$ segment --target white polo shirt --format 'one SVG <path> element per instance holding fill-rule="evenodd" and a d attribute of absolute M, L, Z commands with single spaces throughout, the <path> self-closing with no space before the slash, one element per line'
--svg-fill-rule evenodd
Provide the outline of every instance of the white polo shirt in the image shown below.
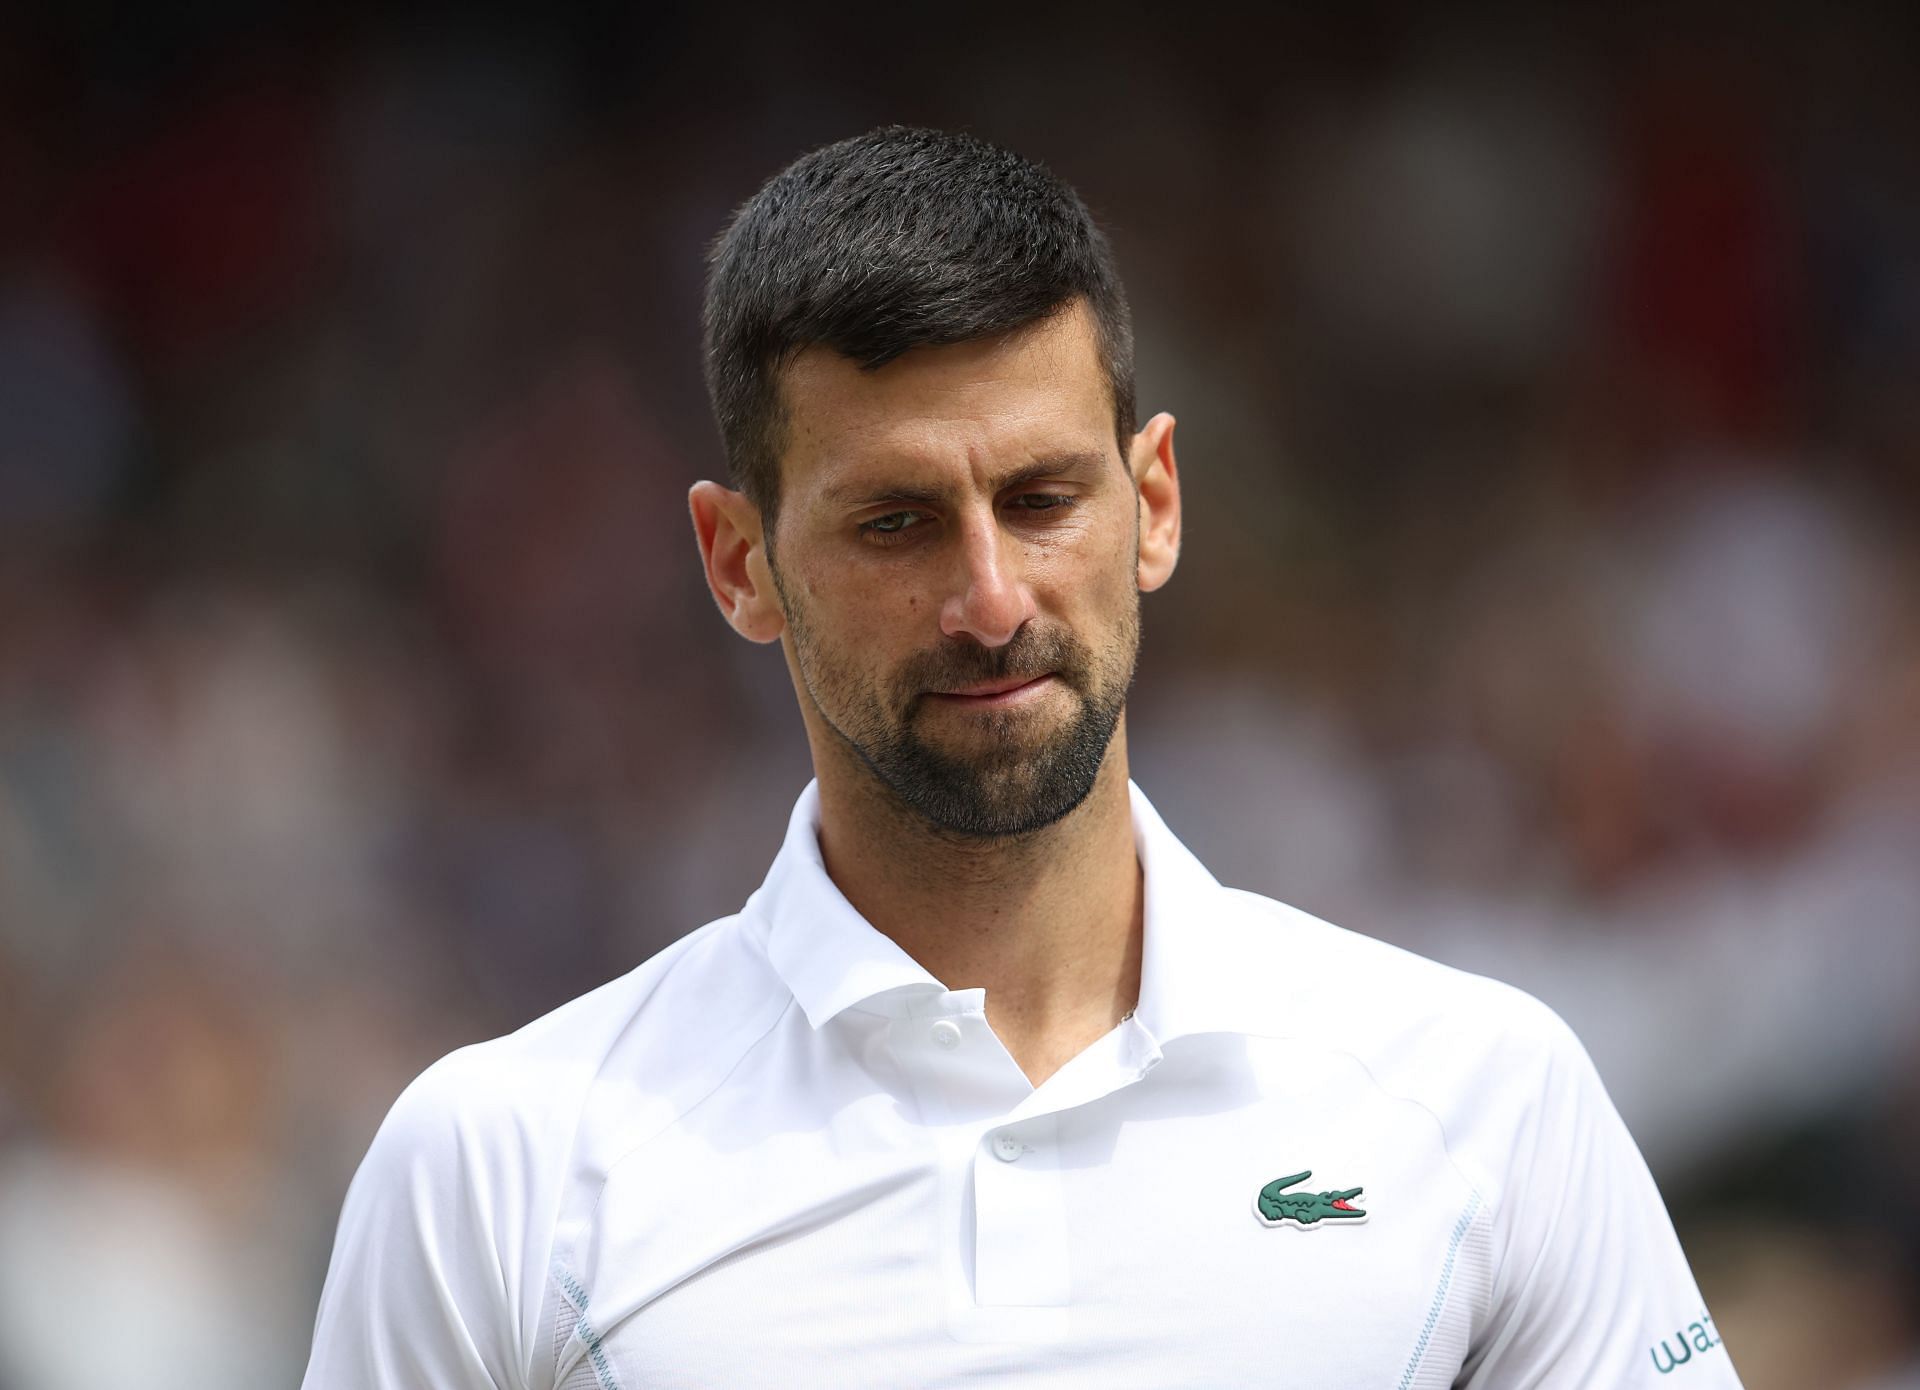
<path fill-rule="evenodd" d="M 316 1326 L 309 1390 L 936 1387 L 996 1378 L 1017 1386 L 1344 1390 L 1426 1387 L 1738 1386 L 1651 1178 L 1581 1046 L 1557 1016 L 1533 998 L 1218 884 L 1131 790 L 1145 890 L 1142 991 L 1134 1014 L 1035 1088 L 986 1024 L 983 989 L 948 990 L 858 914 L 827 878 L 817 844 L 818 793 L 807 789 L 767 880 L 738 915 L 708 924 L 630 973 L 504 1038 L 458 1050 L 430 1068 L 396 1101 L 348 1193 Z"/>

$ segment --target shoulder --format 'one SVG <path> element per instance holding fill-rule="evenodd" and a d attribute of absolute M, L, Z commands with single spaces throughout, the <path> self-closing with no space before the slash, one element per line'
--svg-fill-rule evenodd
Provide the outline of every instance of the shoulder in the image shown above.
<path fill-rule="evenodd" d="M 432 1367 L 432 1376 L 407 1375 L 405 1383 L 518 1384 L 539 1357 L 552 1308 L 550 1269 L 574 1204 L 593 1195 L 593 1174 L 622 1127 L 668 1124 L 713 1067 L 730 1064 L 783 1007 L 749 920 L 728 917 L 696 931 L 621 977 L 500 1038 L 458 1049 L 429 1066 L 395 1101 L 346 1193 L 318 1321 L 308 1384 L 390 1384 L 392 1366 Z"/>
<path fill-rule="evenodd" d="M 1289 991 L 1288 1003 L 1311 1019 L 1344 1036 L 1383 1042 L 1404 1034 L 1447 1039 L 1462 1047 L 1514 1044 L 1533 1049 L 1579 1047 L 1576 1037 L 1556 1012 L 1536 997 L 1506 982 L 1453 967 L 1373 937 L 1335 925 L 1289 905 L 1247 891 L 1225 889 L 1245 941 L 1284 951 L 1314 988 L 1297 994 Z"/>
<path fill-rule="evenodd" d="M 1546 1116 L 1609 1104 L 1585 1050 L 1571 1028 L 1547 1003 L 1508 983 L 1455 968 L 1252 893 L 1226 890 L 1245 947 L 1283 953 L 1290 980 L 1257 1015 L 1265 1031 L 1347 1054 L 1358 1061 L 1384 1091 L 1430 1111 L 1443 1130 L 1448 1151 L 1490 1198 L 1502 1191 L 1517 1148 L 1530 1143 Z"/>
<path fill-rule="evenodd" d="M 620 1089 L 625 1113 L 633 1121 L 675 1106 L 675 1100 L 720 1056 L 739 1053 L 780 1011 L 786 992 L 766 963 L 751 921 L 737 916 L 716 920 L 680 939 L 626 974 L 570 1001 L 510 1034 L 459 1048 L 428 1066 L 396 1099 L 369 1154 L 369 1165 L 460 1169 L 463 1180 L 507 1195 L 534 1193 L 567 1169 L 597 1095 L 611 1085 Z"/>

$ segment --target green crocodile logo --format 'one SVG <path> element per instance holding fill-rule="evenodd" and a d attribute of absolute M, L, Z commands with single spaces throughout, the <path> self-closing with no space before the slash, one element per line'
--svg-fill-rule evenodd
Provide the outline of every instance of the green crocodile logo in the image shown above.
<path fill-rule="evenodd" d="M 1283 1190 L 1310 1178 L 1313 1173 L 1309 1170 L 1271 1181 L 1259 1190 L 1255 1204 L 1256 1215 L 1269 1226 L 1291 1223 L 1302 1229 L 1311 1229 L 1324 1220 L 1357 1222 L 1366 1220 L 1367 1212 L 1351 1205 L 1351 1199 L 1363 1192 L 1363 1186 L 1338 1191 L 1306 1192 L 1287 1192 Z"/>

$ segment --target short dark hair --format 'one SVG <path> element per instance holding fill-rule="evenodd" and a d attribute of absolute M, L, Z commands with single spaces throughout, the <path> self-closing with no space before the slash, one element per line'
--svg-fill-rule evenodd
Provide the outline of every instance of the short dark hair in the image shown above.
<path fill-rule="evenodd" d="M 778 375 L 804 347 L 822 344 L 870 371 L 916 347 L 957 343 L 1007 332 L 1044 319 L 1083 298 L 1092 310 L 1123 457 L 1135 428 L 1131 322 L 1128 307 L 1107 240 L 1076 193 L 1042 166 L 970 135 L 892 125 L 815 150 L 775 174 L 733 217 L 712 250 L 703 317 L 706 381 L 734 482 L 771 522 L 777 510 L 783 417 Z"/>

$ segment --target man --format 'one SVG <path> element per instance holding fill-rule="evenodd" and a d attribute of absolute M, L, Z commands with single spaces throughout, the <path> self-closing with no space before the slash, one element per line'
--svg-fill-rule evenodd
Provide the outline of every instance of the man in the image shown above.
<path fill-rule="evenodd" d="M 1106 244 L 1077 197 L 1035 164 L 964 136 L 889 128 L 802 157 L 738 212 L 715 251 L 706 311 L 708 382 L 738 489 L 696 485 L 692 518 L 712 595 L 738 633 L 784 647 L 816 769 L 767 880 L 738 915 L 707 925 L 627 975 L 505 1038 L 457 1051 L 428 1070 L 394 1105 L 349 1193 L 319 1317 L 309 1387 L 947 1386 L 995 1376 L 1018 1385 L 1129 1387 L 1631 1386 L 1683 1372 L 1694 1387 L 1737 1385 L 1649 1174 L 1574 1036 L 1536 1000 L 1216 884 L 1128 782 L 1123 710 L 1139 639 L 1139 596 L 1172 576 L 1182 534 L 1172 416 L 1135 429 L 1129 318 Z"/>

